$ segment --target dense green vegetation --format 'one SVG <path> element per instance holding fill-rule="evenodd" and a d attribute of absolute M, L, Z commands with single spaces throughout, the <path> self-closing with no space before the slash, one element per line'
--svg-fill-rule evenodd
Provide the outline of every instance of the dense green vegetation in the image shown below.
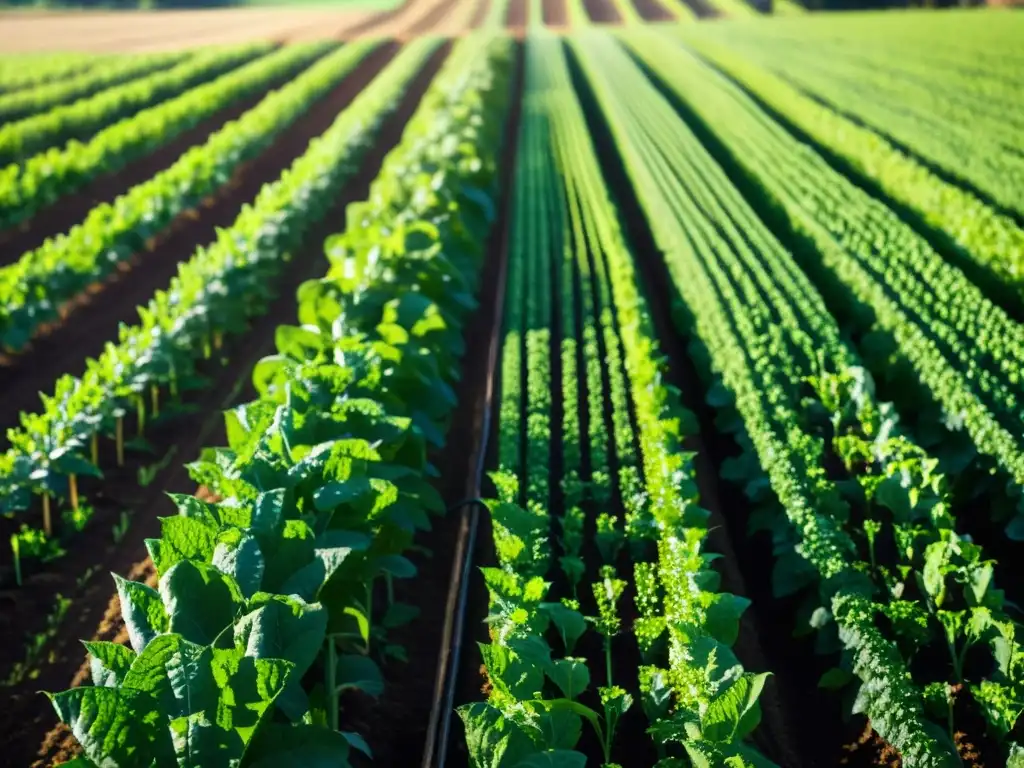
<path fill-rule="evenodd" d="M 616 26 L 591 1 L 569 0 L 555 12 L 534 1 L 491 3 L 477 32 L 459 38 L 241 45 L 150 56 L 0 56 L 0 240 L 22 244 L 0 269 L 0 383 L 22 400 L 42 391 L 40 408 L 11 408 L 0 463 L 0 521 L 13 553 L 0 584 L 49 618 L 12 611 L 11 624 L 35 633 L 20 667 L 3 671 L 20 707 L 60 677 L 62 624 L 117 591 L 124 636 L 102 629 L 87 642 L 89 680 L 48 696 L 80 766 L 414 765 L 422 750 L 478 768 L 757 768 L 898 762 L 906 768 L 1024 767 L 1024 650 L 1018 630 L 1024 581 L 1015 565 L 1024 536 L 1024 230 L 1024 17 L 1009 11 L 812 15 L 789 3 L 771 21 L 740 0 L 710 4 L 733 18 L 697 24 L 694 8 L 664 4 L 678 24 L 643 2 L 613 4 Z M 177 271 L 137 309 L 125 290 L 156 254 Z M 125 182 L 117 174 L 178 143 L 190 148 Z M 71 227 L 50 225 L 63 203 L 89 213 Z M 174 455 L 179 445 L 210 444 L 197 455 Z M 527 27 L 524 40 L 500 32 L 505 23 Z M 112 338 L 85 338 L 104 320 Z M 97 521 L 115 521 L 109 548 Z M 92 577 L 118 570 L 108 591 Z"/>

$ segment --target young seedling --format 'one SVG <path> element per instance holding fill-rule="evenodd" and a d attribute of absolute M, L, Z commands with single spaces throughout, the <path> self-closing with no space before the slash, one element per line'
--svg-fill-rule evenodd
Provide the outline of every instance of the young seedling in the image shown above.
<path fill-rule="evenodd" d="M 603 566 L 600 572 L 602 580 L 593 584 L 593 590 L 598 610 L 598 616 L 591 618 L 598 632 L 604 637 L 604 646 L 607 684 L 612 685 L 612 655 L 611 650 L 612 638 L 621 631 L 621 621 L 617 614 L 617 603 L 625 590 L 626 582 L 616 577 L 614 567 L 610 566 Z"/>

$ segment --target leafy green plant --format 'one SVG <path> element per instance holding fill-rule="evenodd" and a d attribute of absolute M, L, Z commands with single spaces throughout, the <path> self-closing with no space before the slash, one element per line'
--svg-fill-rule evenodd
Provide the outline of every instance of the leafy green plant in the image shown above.
<path fill-rule="evenodd" d="M 258 362 L 252 376 L 260 398 L 226 413 L 227 447 L 206 450 L 188 469 L 219 500 L 216 504 L 176 495 L 179 515 L 161 520 L 161 536 L 146 543 L 160 578 L 158 590 L 118 578 L 118 591 L 132 647 L 89 643 L 94 686 L 50 695 L 57 712 L 72 727 L 90 761 L 99 764 L 124 761 L 209 765 L 211 760 L 256 766 L 320 760 L 345 767 L 353 750 L 369 751 L 360 735 L 344 731 L 340 696 L 381 693 L 381 659 L 403 655 L 387 634 L 415 617 L 415 611 L 392 597 L 374 600 L 374 585 L 416 576 L 415 565 L 402 554 L 445 508 L 429 481 L 428 447 L 442 441 L 454 402 L 446 396 L 457 373 L 460 350 L 452 345 L 469 311 L 490 213 L 497 140 L 508 98 L 503 87 L 510 45 L 501 38 L 477 37 L 460 42 L 375 182 L 369 200 L 349 206 L 347 232 L 328 241 L 329 274 L 299 289 L 298 324 L 277 329 L 277 353 Z M 407 47 L 296 166 L 295 177 L 315 180 L 343 162 L 353 120 L 368 120 L 393 101 L 439 41 L 423 38 Z M 489 136 L 494 144 L 459 141 L 458 133 Z"/>

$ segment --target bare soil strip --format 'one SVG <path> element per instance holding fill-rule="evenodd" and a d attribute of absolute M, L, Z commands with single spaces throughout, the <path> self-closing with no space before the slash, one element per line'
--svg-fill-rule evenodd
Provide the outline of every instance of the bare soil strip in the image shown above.
<path fill-rule="evenodd" d="M 479 6 L 483 0 L 411 0 L 394 12 L 383 14 L 377 19 L 358 26 L 358 30 L 350 29 L 341 33 L 343 39 L 353 39 L 365 37 L 389 37 L 400 40 L 406 40 L 428 34 L 441 34 L 448 37 L 458 37 L 472 26 L 470 19 L 471 15 L 480 15 Z"/>
<path fill-rule="evenodd" d="M 708 0 L 683 0 L 691 9 L 699 19 L 723 17 L 723 14 Z"/>
<path fill-rule="evenodd" d="M 492 0 L 476 0 L 476 6 L 468 26 L 472 30 L 479 29 L 483 24 L 488 15 L 491 6 Z"/>
<path fill-rule="evenodd" d="M 151 570 L 143 540 L 158 533 L 157 517 L 175 513 L 164 492 L 188 492 L 196 490 L 183 466 L 208 444 L 224 444 L 222 409 L 253 395 L 249 376 L 256 361 L 273 351 L 274 330 L 282 323 L 295 323 L 295 291 L 303 281 L 324 273 L 322 241 L 343 223 L 346 204 L 365 198 L 386 154 L 393 148 L 445 55 L 444 47 L 433 56 L 409 88 L 395 114 L 389 118 L 356 175 L 338 196 L 334 208 L 308 237 L 281 280 L 281 292 L 268 313 L 259 319 L 231 353 L 230 363 L 214 376 L 213 385 L 203 392 L 195 414 L 167 425 L 167 433 L 151 438 L 162 446 L 177 446 L 177 453 L 169 465 L 146 490 L 141 490 L 130 472 L 123 478 L 120 504 L 134 513 L 128 535 L 117 547 L 104 546 L 107 529 L 99 524 L 85 531 L 67 558 L 60 560 L 45 581 L 51 594 L 63 588 L 67 594 L 75 593 L 75 580 L 91 565 L 100 569 L 78 593 L 57 639 L 47 650 L 47 660 L 36 679 L 13 690 L 13 705 L 0 714 L 0 735 L 14 764 L 43 766 L 77 753 L 77 745 L 62 724 L 53 728 L 54 715 L 46 699 L 36 693 L 39 689 L 56 690 L 88 680 L 81 668 L 83 654 L 76 638 L 125 639 L 106 572 L 131 573 L 143 580 Z M 347 87 L 352 97 L 368 84 L 374 72 L 363 70 L 361 80 L 350 79 Z M 16 613 L 35 615 L 37 626 L 46 607 L 19 607 Z M 36 631 L 26 622 L 19 621 L 18 631 Z M 109 478 L 103 487 L 115 485 Z"/>
<path fill-rule="evenodd" d="M 177 136 L 168 144 L 130 163 L 119 171 L 97 178 L 78 191 L 62 197 L 16 229 L 0 232 L 0 267 L 15 262 L 25 253 L 41 246 L 46 239 L 66 232 L 84 220 L 92 208 L 103 203 L 109 203 L 132 187 L 149 179 L 169 167 L 191 147 L 202 144 L 214 133 L 258 104 L 268 92 L 285 84 L 296 76 L 297 69 L 268 83 L 266 90 L 250 95 L 234 105 L 223 109 Z"/>
<path fill-rule="evenodd" d="M 156 290 L 166 287 L 176 272 L 179 261 L 187 259 L 197 248 L 215 240 L 217 228 L 230 226 L 243 205 L 254 198 L 264 183 L 276 179 L 306 148 L 310 140 L 321 134 L 358 93 L 359 89 L 381 70 L 393 53 L 393 45 L 384 45 L 370 53 L 334 90 L 314 104 L 300 120 L 281 135 L 275 144 L 252 162 L 242 167 L 217 195 L 197 208 L 182 214 L 162 237 L 150 244 L 145 253 L 135 255 L 124 271 L 115 272 L 111 279 L 89 291 L 74 302 L 64 322 L 33 342 L 31 349 L 0 367 L 0 387 L 5 395 L 0 408 L 0 430 L 17 424 L 19 411 L 36 411 L 39 405 L 38 391 L 50 392 L 56 379 L 63 373 L 81 374 L 87 358 L 98 356 L 108 340 L 116 338 L 119 323 L 137 321 L 136 307 L 147 302 Z M 5 526 L 0 520 L 0 534 Z"/>
<path fill-rule="evenodd" d="M 510 0 L 508 7 L 506 22 L 506 28 L 524 34 L 529 21 L 529 9 L 528 0 Z"/>
<path fill-rule="evenodd" d="M 0 53 L 47 50 L 115 51 L 119 52 L 169 50 L 205 45 L 243 42 L 251 40 L 278 40 L 321 39 L 333 36 L 323 30 L 340 31 L 381 15 L 375 12 L 293 8 L 287 9 L 230 8 L 198 10 L 55 13 L 30 15 L 5 13 L 0 16 Z"/>
<path fill-rule="evenodd" d="M 671 12 L 658 0 L 623 0 L 626 2 L 632 2 L 640 16 L 645 21 L 650 22 L 673 21 L 675 18 Z"/>
<path fill-rule="evenodd" d="M 585 9 L 592 22 L 602 24 L 622 24 L 622 18 L 612 0 L 583 0 Z"/>
<path fill-rule="evenodd" d="M 568 16 L 567 18 L 566 0 L 545 0 L 542 5 L 543 14 L 543 21 L 545 26 L 553 28 L 563 28 L 567 26 Z"/>

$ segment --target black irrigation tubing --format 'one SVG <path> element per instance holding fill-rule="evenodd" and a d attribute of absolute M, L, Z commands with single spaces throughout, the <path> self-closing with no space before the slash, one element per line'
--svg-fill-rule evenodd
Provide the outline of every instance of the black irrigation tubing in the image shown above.
<path fill-rule="evenodd" d="M 481 496 L 493 418 L 493 393 L 500 334 L 502 324 L 508 261 L 508 247 L 503 241 L 491 335 L 489 342 L 480 441 L 477 447 L 476 464 L 469 497 L 450 506 L 449 511 L 461 508 L 467 509 L 463 514 L 454 556 L 436 677 L 435 690 L 422 761 L 422 768 L 443 768 L 446 762 L 459 666 L 463 645 L 469 587 L 479 527 L 480 508 L 485 505 Z"/>
<path fill-rule="evenodd" d="M 453 560 L 441 645 L 438 655 L 434 694 L 421 764 L 421 768 L 444 768 L 446 764 L 465 627 L 469 588 L 480 522 L 481 495 L 494 417 L 494 391 L 504 314 L 509 257 L 509 227 L 514 196 L 511 191 L 514 183 L 519 133 L 519 113 L 524 75 L 525 54 L 520 43 L 516 48 L 516 59 L 512 84 L 513 98 L 505 134 L 508 143 L 506 165 L 498 176 L 502 185 L 501 217 L 495 224 L 499 263 L 487 353 L 487 363 L 483 397 L 480 436 L 471 485 L 465 499 L 452 505 L 449 510 L 464 508 Z"/>
<path fill-rule="evenodd" d="M 472 496 L 449 507 L 449 511 L 464 508 L 453 564 L 437 671 L 434 702 L 432 707 L 421 768 L 443 768 L 446 762 L 460 658 L 462 653 L 470 579 L 473 566 L 473 554 L 478 536 L 480 508 L 486 503 L 480 498 L 491 433 L 494 383 L 499 334 L 504 298 L 504 287 L 507 262 L 507 257 L 501 267 L 496 312 L 496 323 L 491 336 L 488 353 L 488 373 L 485 388 L 481 434 L 472 486 Z"/>

